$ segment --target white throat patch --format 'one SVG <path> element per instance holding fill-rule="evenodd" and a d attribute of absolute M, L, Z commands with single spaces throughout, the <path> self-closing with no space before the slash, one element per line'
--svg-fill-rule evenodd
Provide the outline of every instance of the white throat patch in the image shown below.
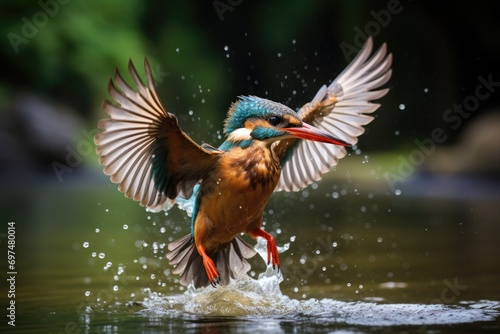
<path fill-rule="evenodd" d="M 250 135 L 252 130 L 245 128 L 238 128 L 229 134 L 228 139 L 231 142 L 237 142 L 252 139 L 251 135 Z"/>

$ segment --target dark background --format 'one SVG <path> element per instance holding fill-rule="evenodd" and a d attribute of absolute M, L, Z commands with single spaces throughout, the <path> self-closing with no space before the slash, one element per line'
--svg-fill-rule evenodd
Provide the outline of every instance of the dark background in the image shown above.
<path fill-rule="evenodd" d="M 491 311 L 500 301 L 498 258 L 499 251 L 500 87 L 494 86 L 488 98 L 479 101 L 475 94 L 484 79 L 500 83 L 500 22 L 494 1 L 290 1 L 224 0 L 218 1 L 24 0 L 0 2 L 0 222 L 0 244 L 6 245 L 6 222 L 16 222 L 16 250 L 18 322 L 41 332 L 61 332 L 71 323 L 88 332 L 109 331 L 109 321 L 130 331 L 130 310 L 103 312 L 102 296 L 113 302 L 144 301 L 146 287 L 167 294 L 182 291 L 164 258 L 165 244 L 189 232 L 189 218 L 178 209 L 152 215 L 120 193 L 98 165 L 93 139 L 98 120 L 107 116 L 100 107 L 107 94 L 107 84 L 116 67 L 124 73 L 131 58 L 142 75 L 144 55 L 150 59 L 159 94 L 167 110 L 178 115 L 182 128 L 197 141 L 219 145 L 223 140 L 222 123 L 229 105 L 240 95 L 254 94 L 298 108 L 311 99 L 321 85 L 331 82 L 347 65 L 354 54 L 344 52 L 359 48 L 368 33 L 373 35 L 375 48 L 386 42 L 394 57 L 390 92 L 380 102 L 376 117 L 358 143 L 316 189 L 310 187 L 299 193 L 276 193 L 264 215 L 267 230 L 274 234 L 279 246 L 296 239 L 283 257 L 283 293 L 291 298 L 331 298 L 350 301 L 382 296 L 381 303 L 436 303 L 463 307 L 462 301 L 492 301 Z M 330 313 L 311 318 L 315 327 L 326 321 L 330 332 L 342 328 Z M 143 328 L 165 330 L 170 322 L 134 318 Z M 458 117 L 453 108 L 467 101 L 478 101 L 467 118 Z M 468 289 L 450 295 L 449 283 L 457 281 Z M 389 289 L 381 285 L 389 281 L 404 283 L 405 288 Z M 252 268 L 256 275 L 265 267 L 257 256 Z M 438 129 L 447 138 L 437 143 L 432 134 Z M 205 319 L 196 322 L 203 331 L 209 328 Z M 457 327 L 444 326 L 436 330 L 458 332 Z M 464 326 L 463 333 L 478 328 L 478 324 Z M 456 122 L 446 122 L 444 115 L 454 115 Z M 176 318 L 182 328 L 186 326 L 185 318 Z M 123 274 L 117 273 L 120 265 L 126 268 Z M 88 304 L 93 312 L 82 312 Z"/>
<path fill-rule="evenodd" d="M 368 34 L 373 35 L 376 47 L 386 42 L 394 56 L 393 77 L 389 83 L 390 93 L 380 101 L 384 106 L 377 111 L 377 118 L 368 128 L 358 146 L 365 152 L 390 152 L 397 155 L 415 149 L 414 141 L 430 137 L 433 129 L 442 128 L 446 134 L 445 146 L 456 144 L 469 123 L 491 112 L 498 114 L 500 94 L 494 92 L 454 129 L 442 118 L 446 111 L 475 93 L 479 76 L 499 81 L 498 61 L 500 52 L 499 21 L 492 1 L 456 1 L 452 3 L 429 1 L 188 1 L 178 2 L 156 1 L 121 1 L 44 0 L 1 2 L 0 7 L 0 24 L 1 38 L 0 61 L 3 65 L 0 81 L 0 171 L 7 180 L 14 173 L 46 175 L 49 181 L 60 180 L 54 171 L 54 161 L 72 168 L 64 177 L 71 177 L 87 167 L 97 165 L 90 138 L 95 133 L 97 120 L 106 116 L 99 106 L 106 95 L 106 85 L 115 68 L 125 71 L 130 57 L 142 73 L 143 56 L 150 57 L 160 95 L 167 109 L 180 117 L 182 128 L 199 142 L 205 141 L 217 146 L 223 141 L 220 133 L 227 108 L 240 95 L 256 95 L 285 103 L 295 109 L 310 100 L 321 85 L 330 82 L 347 64 L 355 53 L 345 54 L 345 46 L 357 49 Z M 72 166 L 67 155 L 73 150 L 79 153 Z M 399 163 L 393 159 L 387 163 Z"/>

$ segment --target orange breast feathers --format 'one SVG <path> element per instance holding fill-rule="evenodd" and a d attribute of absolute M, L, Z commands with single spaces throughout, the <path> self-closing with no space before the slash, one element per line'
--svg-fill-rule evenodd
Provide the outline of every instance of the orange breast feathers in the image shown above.
<path fill-rule="evenodd" d="M 232 240 L 236 235 L 259 228 L 262 222 L 262 214 L 268 200 L 275 188 L 280 175 L 280 167 L 278 159 L 273 155 L 267 147 L 260 147 L 255 144 L 247 149 L 236 148 L 224 154 L 218 169 L 211 175 L 209 180 L 204 180 L 200 191 L 202 195 L 199 209 L 195 223 L 195 239 L 202 239 L 207 249 L 215 249 Z"/>

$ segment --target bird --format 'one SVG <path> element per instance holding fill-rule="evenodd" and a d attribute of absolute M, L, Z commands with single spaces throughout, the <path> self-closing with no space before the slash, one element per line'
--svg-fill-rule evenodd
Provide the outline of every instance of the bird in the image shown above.
<path fill-rule="evenodd" d="M 102 108 L 111 117 L 98 121 L 99 133 L 94 136 L 99 163 L 104 166 L 103 171 L 125 196 L 132 199 L 150 211 L 157 212 L 190 203 L 191 229 L 189 234 L 168 244 L 166 258 L 174 268 L 172 272 L 180 276 L 180 284 L 197 288 L 228 285 L 240 272 L 246 274 L 251 268 L 247 260 L 257 253 L 244 237 L 245 233 L 254 239 L 261 237 L 267 241 L 267 263 L 275 270 L 281 266 L 275 238 L 262 227 L 263 213 L 270 196 L 277 191 L 298 191 L 319 180 L 347 154 L 346 148 L 356 144 L 366 125 L 374 119 L 371 114 L 381 106 L 372 102 L 386 95 L 390 88 L 381 88 L 391 77 L 392 54 L 387 52 L 386 42 L 373 52 L 373 39 L 369 37 L 354 59 L 330 84 L 321 86 L 313 98 L 296 111 L 283 104 L 255 96 L 241 96 L 229 106 L 223 128 L 225 139 L 218 148 L 206 143 L 200 145 L 183 132 L 175 115 L 166 110 L 156 92 L 152 73 L 148 59 L 144 58 L 146 82 L 142 81 L 133 63 L 129 59 L 128 70 L 134 84 L 129 86 L 117 69 L 109 82 L 107 90 L 111 99 L 105 99 Z"/>

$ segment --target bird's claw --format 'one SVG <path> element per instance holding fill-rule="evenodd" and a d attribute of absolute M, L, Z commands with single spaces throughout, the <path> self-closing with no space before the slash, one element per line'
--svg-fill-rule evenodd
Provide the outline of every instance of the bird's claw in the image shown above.
<path fill-rule="evenodd" d="M 277 266 L 279 272 L 280 263 L 277 246 L 275 241 L 273 237 L 272 237 L 267 240 L 268 264 L 268 265 L 272 263 L 273 270 L 277 269 L 276 268 Z"/>
<path fill-rule="evenodd" d="M 278 248 L 277 247 L 276 242 L 273 236 L 263 230 L 259 228 L 249 233 L 255 238 L 260 237 L 264 238 L 267 242 L 267 263 L 268 267 L 272 262 L 273 271 L 274 270 L 278 267 L 278 273 L 279 271 L 280 264 Z"/>
<path fill-rule="evenodd" d="M 220 277 L 215 277 L 214 279 L 210 281 L 211 286 L 214 288 L 218 287 L 217 286 L 220 282 Z"/>
<path fill-rule="evenodd" d="M 202 246 L 197 249 L 199 253 L 202 257 L 203 261 L 203 265 L 205 269 L 208 279 L 211 285 L 215 288 L 220 282 L 220 277 L 216 267 L 212 259 L 207 255 L 203 246 Z"/>
<path fill-rule="evenodd" d="M 276 265 L 274 262 L 272 265 L 273 270 L 277 270 L 278 274 L 280 271 L 280 265 Z M 270 262 L 267 263 L 269 267 L 270 263 Z"/>
<path fill-rule="evenodd" d="M 212 268 L 206 268 L 208 279 L 211 285 L 215 288 L 220 282 L 220 277 L 215 267 L 215 266 Z"/>

